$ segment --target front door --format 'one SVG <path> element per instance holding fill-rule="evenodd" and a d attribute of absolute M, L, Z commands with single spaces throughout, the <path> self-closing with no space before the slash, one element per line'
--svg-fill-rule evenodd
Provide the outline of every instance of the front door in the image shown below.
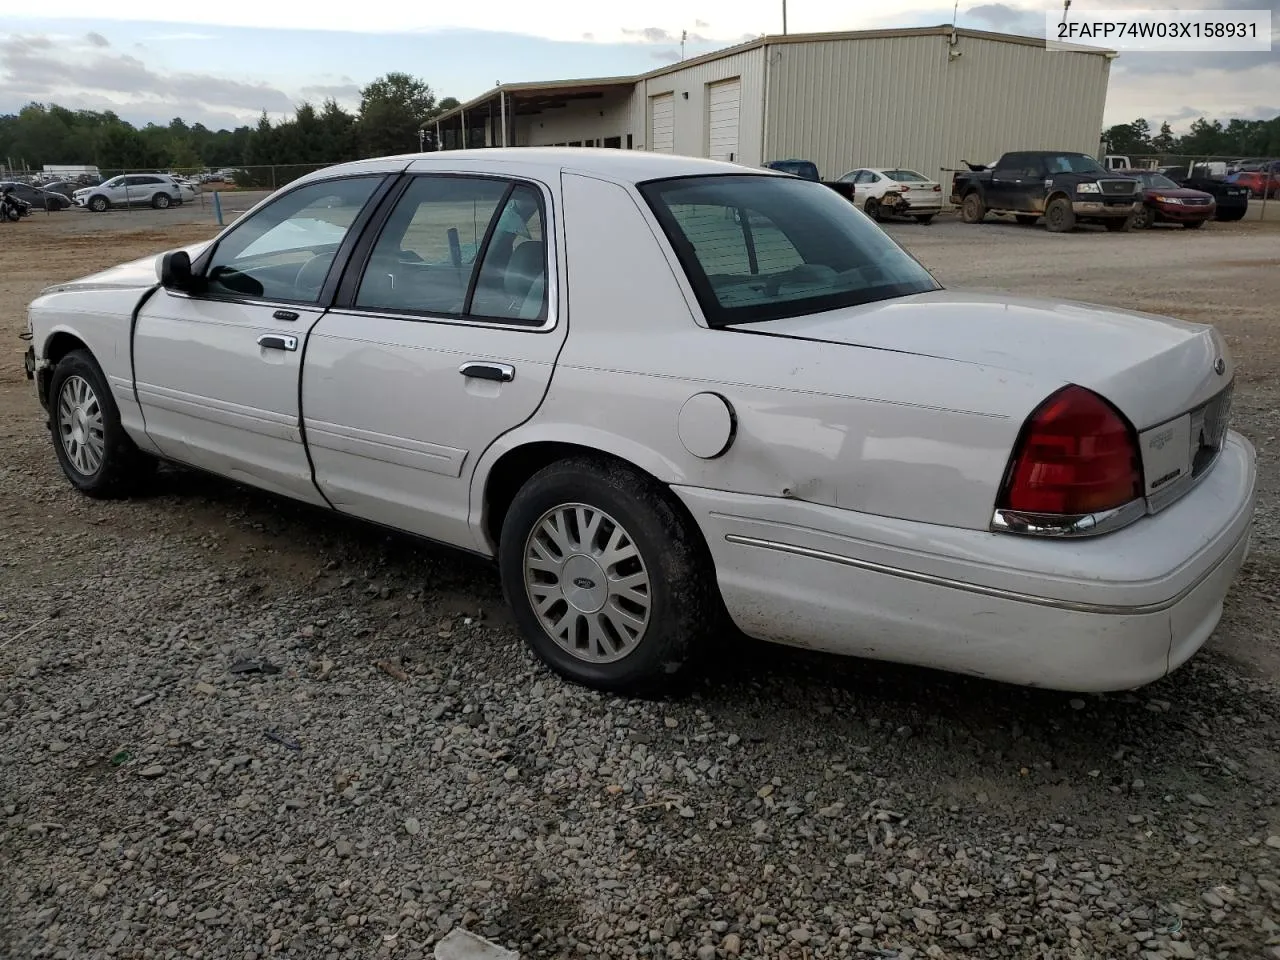
<path fill-rule="evenodd" d="M 134 375 L 148 434 L 166 456 L 262 488 L 311 502 L 324 502 L 315 488 L 301 433 L 298 382 L 307 332 L 322 315 L 321 296 L 333 264 L 342 260 L 339 250 L 384 177 L 368 175 L 313 183 L 289 192 L 235 225 L 197 265 L 203 281 L 191 294 L 160 289 L 139 310 L 134 339 Z"/>
<path fill-rule="evenodd" d="M 494 176 L 424 174 L 407 177 L 374 242 L 356 255 L 333 309 L 318 321 L 308 344 L 302 387 L 304 426 L 318 486 L 338 510 L 447 543 L 475 547 L 468 526 L 469 485 L 478 457 L 499 436 L 534 414 L 548 387 L 566 327 L 558 309 L 554 216 L 560 186 Z"/>

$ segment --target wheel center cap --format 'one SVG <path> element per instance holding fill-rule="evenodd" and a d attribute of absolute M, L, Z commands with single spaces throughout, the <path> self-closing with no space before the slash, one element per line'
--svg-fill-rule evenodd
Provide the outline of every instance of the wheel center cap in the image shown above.
<path fill-rule="evenodd" d="M 568 604 L 583 613 L 594 613 L 603 608 L 608 596 L 607 578 L 601 565 L 593 558 L 584 554 L 574 554 L 567 559 L 561 571 L 561 581 L 564 597 Z"/>

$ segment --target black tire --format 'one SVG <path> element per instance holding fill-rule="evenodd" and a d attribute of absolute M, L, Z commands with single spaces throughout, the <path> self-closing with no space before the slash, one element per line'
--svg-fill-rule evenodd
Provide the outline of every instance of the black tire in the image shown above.
<path fill-rule="evenodd" d="M 982 222 L 987 212 L 986 205 L 977 191 L 972 191 L 964 196 L 961 203 L 961 217 L 963 222 L 974 224 Z"/>
<path fill-rule="evenodd" d="M 1104 225 L 1108 232 L 1129 232 L 1133 226 L 1133 216 L 1121 219 L 1115 218 L 1104 221 Z"/>
<path fill-rule="evenodd" d="M 92 196 L 88 202 L 88 206 L 91 211 L 100 213 L 108 210 L 110 204 L 107 198 L 101 195 Z"/>
<path fill-rule="evenodd" d="M 1155 214 L 1151 209 L 1144 204 L 1134 213 L 1131 219 L 1131 225 L 1134 230 L 1143 230 L 1148 229 L 1154 225 L 1155 221 Z"/>
<path fill-rule="evenodd" d="M 50 383 L 49 420 L 55 452 L 65 475 L 78 490 L 94 498 L 107 499 L 127 496 L 139 488 L 154 470 L 155 460 L 138 449 L 121 425 L 119 411 L 105 378 L 97 363 L 87 350 L 75 350 L 64 356 L 55 367 Z M 86 471 L 73 460 L 63 435 L 80 427 L 82 437 L 92 432 L 74 420 L 74 404 L 64 403 L 64 389 L 70 395 L 75 394 L 77 381 L 88 385 L 99 412 L 101 431 L 92 431 L 100 440 L 101 456 L 95 470 Z"/>
<path fill-rule="evenodd" d="M 5 216 L 12 222 L 20 221 L 22 214 L 16 207 L 10 206 L 5 208 Z"/>
<path fill-rule="evenodd" d="M 1016 214 L 1015 217 L 1016 222 L 1020 225 L 1027 226 L 1034 226 L 1039 219 L 1039 215 L 1025 214 Z"/>
<path fill-rule="evenodd" d="M 1199 229 L 1204 226 L 1205 220 L 1197 220 L 1195 221 L 1186 221 L 1182 224 L 1185 229 Z"/>
<path fill-rule="evenodd" d="M 172 197 L 166 193 L 158 192 L 153 197 L 151 201 L 151 206 L 155 209 L 167 209 L 172 203 Z"/>
<path fill-rule="evenodd" d="M 582 455 L 554 463 L 535 474 L 517 493 L 504 519 L 499 546 L 499 562 L 504 595 L 525 638 L 538 658 L 566 679 L 603 691 L 637 694 L 660 693 L 671 689 L 680 671 L 711 642 L 724 620 L 712 559 L 700 533 L 661 484 L 630 466 L 605 458 Z M 612 565 L 613 577 L 604 571 L 605 582 L 624 576 L 646 575 L 647 617 L 628 651 L 609 611 L 625 610 L 635 618 L 636 605 L 621 606 L 599 592 L 601 567 L 585 557 L 601 555 L 600 537 L 608 544 L 612 531 L 620 528 L 623 538 L 614 545 L 630 543 L 640 559 Z M 581 519 L 556 527 L 569 530 L 567 550 L 548 546 L 552 541 L 534 537 L 543 522 L 559 510 L 579 507 L 604 515 L 598 524 L 595 549 L 575 550 Z M 565 642 L 578 646 L 593 625 L 609 644 L 610 662 L 593 661 L 569 651 L 543 624 L 532 596 L 544 588 L 545 611 L 550 620 L 574 614 Z M 526 581 L 526 557 L 540 552 L 558 566 L 566 557 L 582 568 L 572 580 L 574 569 L 543 572 L 531 570 Z M 596 613 L 570 606 L 557 587 L 562 583 L 578 591 L 578 603 L 601 604 Z"/>
<path fill-rule="evenodd" d="M 1074 228 L 1076 219 L 1070 199 L 1060 195 L 1049 202 L 1045 212 L 1046 229 L 1050 232 L 1068 233 Z"/>
<path fill-rule="evenodd" d="M 922 215 L 916 215 L 914 218 L 917 222 L 923 225 L 928 225 L 933 221 L 935 214 L 926 214 Z"/>
<path fill-rule="evenodd" d="M 875 198 L 868 198 L 864 204 L 864 213 L 874 221 L 879 222 L 883 220 L 880 202 Z"/>

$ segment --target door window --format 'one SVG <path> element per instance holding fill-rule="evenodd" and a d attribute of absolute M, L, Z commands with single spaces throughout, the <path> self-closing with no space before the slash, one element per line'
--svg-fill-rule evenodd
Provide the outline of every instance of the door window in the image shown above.
<path fill-rule="evenodd" d="M 206 270 L 207 292 L 219 296 L 237 296 L 298 302 L 313 302 L 318 298 L 339 247 L 357 217 L 383 178 L 367 176 L 313 183 L 294 190 L 241 222 L 216 248 Z"/>
<path fill-rule="evenodd" d="M 540 191 L 529 185 L 484 178 L 422 176 L 416 179 L 397 203 L 375 245 L 355 296 L 355 308 L 437 316 L 540 323 L 547 315 L 547 254 L 544 238 L 544 217 Z"/>

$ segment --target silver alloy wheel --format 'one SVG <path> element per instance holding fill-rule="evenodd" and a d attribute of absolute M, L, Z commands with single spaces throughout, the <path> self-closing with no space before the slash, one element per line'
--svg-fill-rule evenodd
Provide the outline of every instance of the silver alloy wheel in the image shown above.
<path fill-rule="evenodd" d="M 628 655 L 644 637 L 650 621 L 652 590 L 647 568 L 632 537 L 613 517 L 598 508 L 578 503 L 558 505 L 547 512 L 534 524 L 524 548 L 524 577 L 527 596 L 543 628 L 558 645 L 575 658 L 592 663 L 611 663 Z"/>
<path fill-rule="evenodd" d="M 94 475 L 101 467 L 104 455 L 104 426 L 101 405 L 90 383 L 78 374 L 65 379 L 60 391 L 57 424 L 63 449 L 74 468 L 82 475 L 88 477 Z"/>

